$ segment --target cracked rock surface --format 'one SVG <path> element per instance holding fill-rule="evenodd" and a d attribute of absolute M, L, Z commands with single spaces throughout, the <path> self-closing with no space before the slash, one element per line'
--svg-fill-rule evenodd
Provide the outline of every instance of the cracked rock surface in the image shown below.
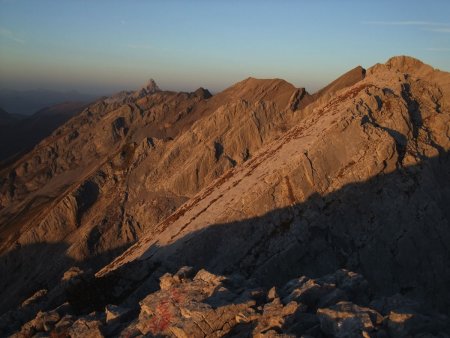
<path fill-rule="evenodd" d="M 361 275 L 345 270 L 339 270 L 334 273 L 315 279 L 304 276 L 292 280 L 280 288 L 264 288 L 235 274 L 231 276 L 219 276 L 202 269 L 195 273 L 190 267 L 189 274 L 185 274 L 187 267 L 183 267 L 177 274 L 164 274 L 160 279 L 160 289 L 143 297 L 134 310 L 110 304 L 102 311 L 96 311 L 86 315 L 76 315 L 70 305 L 62 311 L 39 312 L 36 317 L 24 325 L 14 337 L 28 336 L 38 337 L 53 336 L 74 337 L 101 337 L 105 336 L 124 337 L 160 336 L 169 337 L 294 337 L 302 336 L 325 337 L 389 337 L 422 336 L 429 334 L 445 337 L 450 328 L 447 316 L 434 313 L 417 312 L 417 303 L 398 295 L 381 299 L 372 299 L 368 282 Z"/>

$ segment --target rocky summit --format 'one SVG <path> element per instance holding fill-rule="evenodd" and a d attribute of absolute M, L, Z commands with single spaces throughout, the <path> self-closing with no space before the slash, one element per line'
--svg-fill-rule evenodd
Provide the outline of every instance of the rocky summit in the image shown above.
<path fill-rule="evenodd" d="M 356 67 L 314 94 L 280 79 L 246 79 L 213 96 L 205 87 L 190 93 L 163 91 L 152 80 L 135 92 L 126 91 L 99 100 L 83 109 L 24 155 L 0 168 L 0 336 L 31 337 L 137 337 L 141 336 L 206 337 L 449 337 L 450 324 L 450 246 L 450 75 L 410 57 L 399 56 L 367 69 Z"/>

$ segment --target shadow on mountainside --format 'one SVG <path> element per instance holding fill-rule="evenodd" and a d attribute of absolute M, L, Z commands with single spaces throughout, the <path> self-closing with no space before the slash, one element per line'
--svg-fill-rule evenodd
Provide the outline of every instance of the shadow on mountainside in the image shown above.
<path fill-rule="evenodd" d="M 82 111 L 86 107 L 86 103 L 78 102 L 65 102 L 44 108 L 29 116 L 11 125 L 4 126 L 0 126 L 0 168 L 5 168 L 25 154 L 47 137 L 51 135 L 54 131 L 65 123 L 71 118 Z"/>
<path fill-rule="evenodd" d="M 86 260 L 82 261 L 75 260 L 67 255 L 68 245 L 62 241 L 58 243 L 37 243 L 24 246 L 17 246 L 17 248 L 5 254 L 0 257 L 0 291 L 0 315 L 6 311 L 11 310 L 25 300 L 32 296 L 36 291 L 44 289 L 50 290 L 58 284 L 66 271 L 71 267 L 78 267 L 84 270 L 94 270 L 103 266 L 109 262 L 115 257 L 123 252 L 127 248 L 121 247 L 93 256 Z M 52 261 L 48 261 L 48 257 L 53 257 Z M 51 266 L 50 271 L 47 266 Z M 29 259 L 33 256 L 33 260 Z"/>
<path fill-rule="evenodd" d="M 280 209 L 273 210 L 259 217 L 223 224 L 215 224 L 189 234 L 167 246 L 151 246 L 144 255 L 145 259 L 133 261 L 106 275 L 82 283 L 67 296 L 71 304 L 81 313 L 88 313 L 94 309 L 103 309 L 106 304 L 118 304 L 124 302 L 129 306 L 134 306 L 149 293 L 158 289 L 158 278 L 167 271 L 173 273 L 186 264 L 197 269 L 203 268 L 213 273 L 226 275 L 238 273 L 248 279 L 254 279 L 257 284 L 267 287 L 284 285 L 288 280 L 303 275 L 313 277 L 322 276 L 342 268 L 361 273 L 369 282 L 375 296 L 399 294 L 424 302 L 428 307 L 449 313 L 450 297 L 448 290 L 450 279 L 450 208 L 450 155 L 442 152 L 439 157 L 423 159 L 418 165 L 399 169 L 391 173 L 377 176 L 365 182 L 348 184 L 339 190 L 324 196 L 314 194 L 304 202 Z M 37 276 L 27 276 L 26 256 L 39 255 L 46 251 L 54 252 L 55 262 L 42 261 L 43 265 L 54 264 L 56 272 L 61 265 L 96 268 L 121 252 L 124 248 L 95 257 L 96 261 L 73 262 L 65 253 L 67 249 L 64 243 L 52 244 L 41 243 L 19 248 L 0 258 L 1 273 L 8 276 L 9 285 L 2 285 L 2 298 L 13 299 L 17 305 L 38 289 L 55 285 L 33 285 L 33 281 Z M 14 275 L 31 280 L 26 290 L 14 288 Z M 14 304 L 2 302 L 2 311 L 11 308 Z M 9 263 L 20 261 L 19 265 Z"/>
<path fill-rule="evenodd" d="M 109 302 L 120 303 L 128 297 L 128 305 L 135 304 L 147 294 L 158 289 L 158 277 L 167 272 L 173 273 L 185 265 L 198 269 L 203 268 L 213 273 L 226 275 L 238 273 L 267 287 L 284 285 L 288 280 L 303 275 L 315 278 L 343 268 L 360 273 L 368 279 L 375 296 L 388 296 L 398 293 L 423 302 L 427 307 L 449 313 L 450 299 L 448 288 L 450 281 L 450 208 L 450 155 L 442 152 L 439 157 L 424 159 L 418 165 L 401 168 L 391 173 L 377 176 L 365 182 L 348 184 L 341 189 L 325 196 L 312 195 L 303 203 L 271 211 L 262 216 L 231 223 L 210 225 L 204 229 L 190 233 L 170 245 L 150 247 L 140 260 L 133 261 L 98 279 L 99 303 L 95 306 L 100 308 Z"/>

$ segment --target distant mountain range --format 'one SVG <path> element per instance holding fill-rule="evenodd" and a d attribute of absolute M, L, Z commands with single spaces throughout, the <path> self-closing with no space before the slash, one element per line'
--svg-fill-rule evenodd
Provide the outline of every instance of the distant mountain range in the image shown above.
<path fill-rule="evenodd" d="M 17 122 L 25 118 L 25 116 L 17 114 L 11 114 L 4 110 L 5 109 L 0 108 L 0 127 L 4 126 L 8 126 Z"/>
<path fill-rule="evenodd" d="M 74 91 L 61 92 L 43 89 L 29 90 L 22 91 L 9 89 L 0 89 L 0 106 L 5 110 L 11 114 L 30 115 L 43 108 L 64 102 L 77 102 L 88 103 L 100 96 L 88 94 L 84 94 Z"/>
<path fill-rule="evenodd" d="M 82 111 L 87 104 L 83 102 L 63 102 L 42 109 L 29 116 L 9 113 L 0 107 L 0 168 L 6 162 L 14 160 L 18 156 L 30 150 L 43 139 L 48 136 L 58 127 L 63 124 L 76 114 Z"/>

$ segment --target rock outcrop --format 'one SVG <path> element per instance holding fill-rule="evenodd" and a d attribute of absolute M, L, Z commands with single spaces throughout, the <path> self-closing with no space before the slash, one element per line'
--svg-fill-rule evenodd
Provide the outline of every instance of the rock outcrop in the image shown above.
<path fill-rule="evenodd" d="M 176 337 L 298 337 L 304 335 L 318 337 L 400 337 L 430 334 L 444 336 L 450 328 L 448 317 L 432 313 L 417 312 L 417 303 L 397 295 L 381 299 L 371 299 L 369 285 L 363 276 L 346 270 L 339 270 L 334 273 L 315 279 L 304 276 L 291 280 L 280 288 L 263 288 L 252 280 L 247 280 L 238 273 L 227 277 L 213 274 L 203 269 L 195 272 L 192 268 L 182 267 L 177 273 L 161 275 L 159 289 L 143 297 L 135 308 L 108 304 L 102 309 L 83 315 L 77 314 L 69 302 L 53 310 L 41 312 L 21 327 L 16 336 L 41 336 L 100 337 L 107 336 L 124 337 L 153 336 Z"/>

